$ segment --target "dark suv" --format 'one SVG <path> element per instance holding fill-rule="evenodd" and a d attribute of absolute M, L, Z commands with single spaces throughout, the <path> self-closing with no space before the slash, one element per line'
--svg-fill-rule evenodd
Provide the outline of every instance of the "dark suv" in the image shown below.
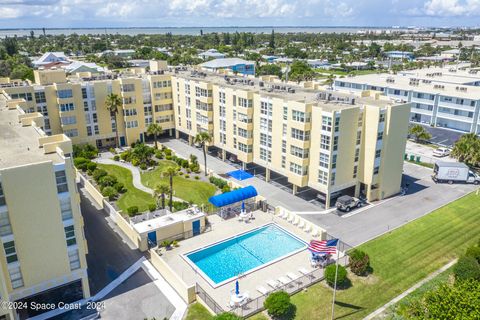
<path fill-rule="evenodd" d="M 346 195 L 339 197 L 336 202 L 336 208 L 339 210 L 343 211 L 348 212 L 352 209 L 356 208 L 361 207 L 363 203 L 360 199 Z"/>

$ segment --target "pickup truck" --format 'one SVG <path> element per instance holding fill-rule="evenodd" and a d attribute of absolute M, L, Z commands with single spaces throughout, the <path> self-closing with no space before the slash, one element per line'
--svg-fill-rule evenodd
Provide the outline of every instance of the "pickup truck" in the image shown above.
<path fill-rule="evenodd" d="M 355 208 L 362 207 L 363 203 L 360 199 L 346 195 L 339 197 L 336 202 L 336 208 L 341 211 L 349 212 L 351 210 Z"/>

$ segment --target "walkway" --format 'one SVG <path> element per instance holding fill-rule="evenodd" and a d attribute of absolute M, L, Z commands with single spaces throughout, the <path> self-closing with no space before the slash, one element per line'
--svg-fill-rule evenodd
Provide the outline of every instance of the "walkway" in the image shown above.
<path fill-rule="evenodd" d="M 255 187 L 259 194 L 267 198 L 268 203 L 274 206 L 281 206 L 292 211 L 298 211 L 319 212 L 319 207 L 316 206 L 294 195 L 258 178 L 254 177 L 243 181 L 234 180 L 233 178 L 227 179 L 233 181 L 243 186 L 251 185 Z M 199 163 L 203 165 L 203 152 L 200 150 L 176 139 L 161 140 L 162 145 L 172 149 L 180 156 L 188 159 L 191 153 L 198 157 Z M 217 174 L 225 174 L 231 171 L 237 170 L 239 169 L 215 157 L 207 155 L 207 167 L 212 170 Z"/>
<path fill-rule="evenodd" d="M 154 195 L 154 190 L 143 185 L 141 181 L 141 174 L 140 170 L 136 167 L 127 162 L 122 162 L 113 160 L 108 158 L 103 154 L 98 158 L 93 160 L 94 162 L 102 164 L 111 165 L 116 165 L 128 169 L 132 174 L 133 179 L 132 180 L 134 187 L 149 194 Z M 186 201 L 182 199 L 174 196 L 173 196 L 173 201 Z"/>
<path fill-rule="evenodd" d="M 386 304 L 365 317 L 363 320 L 370 320 L 375 318 L 380 315 L 391 306 L 395 304 L 404 298 L 408 295 L 422 286 L 440 274 L 444 272 L 451 267 L 456 263 L 458 259 L 455 259 L 450 262 L 434 272 L 427 277 L 417 283 L 404 292 L 393 299 Z"/>

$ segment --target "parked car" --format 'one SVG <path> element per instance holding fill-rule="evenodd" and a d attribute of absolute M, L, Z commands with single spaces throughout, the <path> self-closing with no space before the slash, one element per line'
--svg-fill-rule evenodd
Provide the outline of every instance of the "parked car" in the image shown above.
<path fill-rule="evenodd" d="M 457 162 L 444 162 L 438 161 L 434 167 L 434 173 L 432 177 L 433 180 L 440 183 L 445 182 L 452 184 L 455 182 L 472 183 L 476 185 L 480 183 L 480 176 L 471 170 L 466 164 Z"/>
<path fill-rule="evenodd" d="M 450 155 L 450 149 L 443 147 L 439 147 L 441 148 L 438 148 L 433 151 L 433 155 L 437 157 L 445 157 L 449 155 Z"/>
<path fill-rule="evenodd" d="M 362 207 L 363 203 L 360 199 L 346 195 L 339 197 L 336 202 L 336 208 L 341 211 L 349 212 L 351 210 L 355 208 Z"/>

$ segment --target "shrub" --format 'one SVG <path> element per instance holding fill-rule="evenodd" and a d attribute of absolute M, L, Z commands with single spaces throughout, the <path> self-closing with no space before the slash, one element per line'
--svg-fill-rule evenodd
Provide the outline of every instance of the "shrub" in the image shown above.
<path fill-rule="evenodd" d="M 181 165 L 183 168 L 187 168 L 189 167 L 189 163 L 188 160 L 182 159 L 182 161 Z"/>
<path fill-rule="evenodd" d="M 179 158 L 175 155 L 172 155 L 171 157 L 172 161 L 176 162 L 178 165 L 178 162 L 177 162 Z"/>
<path fill-rule="evenodd" d="M 109 147 L 109 152 L 113 153 L 111 154 L 116 154 L 116 152 L 115 148 L 111 147 L 110 149 Z"/>
<path fill-rule="evenodd" d="M 212 320 L 239 320 L 244 319 L 240 317 L 233 313 L 228 312 L 224 312 L 222 313 L 217 315 L 212 318 Z"/>
<path fill-rule="evenodd" d="M 369 260 L 369 256 L 364 252 L 360 250 L 356 249 L 353 249 L 349 254 L 349 265 L 351 270 L 355 275 L 362 276 L 366 275 L 369 269 L 370 265 Z"/>
<path fill-rule="evenodd" d="M 172 160 L 172 156 L 170 155 L 166 155 L 165 159 L 168 160 Z"/>
<path fill-rule="evenodd" d="M 189 206 L 190 205 L 186 202 L 177 201 L 173 201 L 173 209 L 174 207 L 175 211 L 179 211 L 187 209 Z"/>
<path fill-rule="evenodd" d="M 325 273 L 324 271 L 325 278 L 327 282 L 330 286 L 334 286 L 335 280 L 336 266 L 335 264 L 331 264 L 325 268 Z M 343 286 L 347 281 L 347 271 L 344 266 L 338 265 L 337 284 L 337 286 Z"/>
<path fill-rule="evenodd" d="M 453 270 L 456 280 L 474 280 L 472 279 L 480 280 L 480 265 L 474 257 L 468 256 L 462 256 L 455 265 Z"/>
<path fill-rule="evenodd" d="M 161 246 L 166 248 L 171 246 L 172 242 L 173 241 L 167 240 L 163 240 L 165 241 L 162 241 L 160 245 L 161 245 Z"/>
<path fill-rule="evenodd" d="M 95 170 L 94 170 L 93 174 L 93 178 L 98 184 L 98 182 L 100 179 L 108 174 L 107 171 L 106 171 L 102 169 L 97 169 Z"/>
<path fill-rule="evenodd" d="M 120 160 L 120 156 L 118 155 L 116 155 L 113 157 L 114 161 L 119 161 Z"/>
<path fill-rule="evenodd" d="M 140 164 L 140 169 L 142 170 L 146 170 L 147 169 L 147 165 L 145 163 L 141 163 L 143 164 Z"/>
<path fill-rule="evenodd" d="M 155 152 L 155 157 L 158 159 L 163 159 L 164 157 L 164 155 L 162 151 L 158 150 Z"/>
<path fill-rule="evenodd" d="M 196 179 L 194 180 L 199 180 L 201 178 L 198 176 L 193 177 Z"/>
<path fill-rule="evenodd" d="M 226 193 L 231 191 L 231 190 L 230 186 L 226 185 L 222 188 L 221 192 L 222 190 L 222 193 Z"/>
<path fill-rule="evenodd" d="M 149 204 L 148 207 L 149 211 L 152 212 L 156 210 L 157 208 L 156 204 Z"/>
<path fill-rule="evenodd" d="M 172 155 L 172 150 L 168 148 L 165 148 L 163 151 L 167 156 Z"/>
<path fill-rule="evenodd" d="M 117 180 L 115 176 L 110 175 L 106 175 L 106 176 L 101 177 L 98 182 L 102 187 L 113 186 L 117 183 Z"/>
<path fill-rule="evenodd" d="M 94 162 L 90 162 L 87 164 L 87 168 L 89 172 L 91 172 L 95 171 L 96 167 L 97 169 L 97 164 Z"/>
<path fill-rule="evenodd" d="M 190 176 L 191 175 L 187 174 L 185 176 L 186 179 L 190 178 Z"/>
<path fill-rule="evenodd" d="M 479 264 L 480 262 L 480 247 L 478 246 L 472 246 L 468 248 L 467 247 L 466 254 L 464 255 L 475 258 Z"/>
<path fill-rule="evenodd" d="M 131 206 L 127 208 L 127 212 L 130 216 L 133 215 L 137 214 L 139 210 L 138 206 Z"/>
<path fill-rule="evenodd" d="M 130 156 L 131 155 L 129 151 L 124 151 L 126 152 L 122 152 L 120 155 L 120 158 L 125 161 L 128 161 Z"/>
<path fill-rule="evenodd" d="M 98 150 L 95 146 L 88 144 L 85 144 L 81 145 L 73 145 L 73 154 L 74 158 L 81 157 L 88 159 L 92 159 L 96 157 L 98 154 Z"/>
<path fill-rule="evenodd" d="M 180 172 L 179 170 L 178 175 L 180 175 L 180 176 L 184 174 L 181 170 Z"/>
<path fill-rule="evenodd" d="M 274 318 L 287 318 L 287 317 L 291 311 L 293 306 L 290 301 L 290 296 L 284 291 L 278 291 L 270 294 L 266 299 L 264 303 L 264 306 L 270 316 Z"/>
<path fill-rule="evenodd" d="M 172 246 L 177 247 L 179 246 L 179 244 L 177 240 L 175 240 L 172 242 Z"/>
<path fill-rule="evenodd" d="M 133 166 L 138 166 L 140 163 L 138 159 L 133 159 L 132 158 L 131 163 Z"/>
<path fill-rule="evenodd" d="M 113 185 L 113 186 L 117 191 L 119 193 L 123 193 L 127 191 L 127 189 L 125 188 L 123 183 L 119 182 L 118 182 Z"/>
<path fill-rule="evenodd" d="M 74 166 L 78 169 L 84 171 L 86 170 L 88 163 L 90 163 L 90 160 L 82 157 L 79 157 L 74 159 Z"/>
<path fill-rule="evenodd" d="M 115 199 L 118 194 L 117 190 L 114 188 L 110 186 L 109 186 L 102 188 L 102 195 L 105 197 L 109 197 L 107 198 L 111 201 Z"/>

